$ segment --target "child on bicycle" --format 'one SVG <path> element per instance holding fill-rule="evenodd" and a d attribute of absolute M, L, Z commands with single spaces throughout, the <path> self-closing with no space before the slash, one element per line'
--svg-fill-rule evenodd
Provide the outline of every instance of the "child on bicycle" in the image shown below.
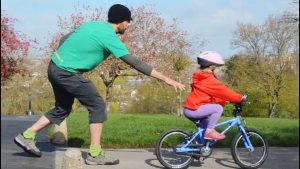
<path fill-rule="evenodd" d="M 184 103 L 184 108 L 183 112 L 186 117 L 192 120 L 200 120 L 200 128 L 207 128 L 204 134 L 204 139 L 215 140 L 220 140 L 225 138 L 225 135 L 218 133 L 214 128 L 214 126 L 222 115 L 223 109 L 224 104 L 228 102 L 236 103 L 240 103 L 244 97 L 240 94 L 239 94 L 228 88 L 217 79 L 216 75 L 220 68 L 220 67 L 224 65 L 224 61 L 221 56 L 217 52 L 209 51 L 205 51 L 197 57 L 198 64 L 200 65 L 200 71 L 193 74 L 193 78 L 191 86 L 191 91 Z M 210 120 L 207 118 L 210 117 Z"/>

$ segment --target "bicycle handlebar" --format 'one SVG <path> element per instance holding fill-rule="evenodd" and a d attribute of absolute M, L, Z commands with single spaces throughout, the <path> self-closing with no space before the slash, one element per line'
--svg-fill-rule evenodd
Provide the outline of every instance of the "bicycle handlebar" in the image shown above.
<path fill-rule="evenodd" d="M 251 102 L 247 102 L 247 96 L 249 95 L 245 94 L 242 96 L 242 101 L 239 103 L 235 104 L 235 108 L 233 112 L 234 116 L 237 116 L 238 114 L 238 113 L 242 112 L 242 106 L 246 104 L 246 103 L 250 103 Z"/>
<path fill-rule="evenodd" d="M 245 93 L 242 97 L 241 103 L 244 104 L 248 101 L 247 100 L 248 95 L 246 94 Z"/>

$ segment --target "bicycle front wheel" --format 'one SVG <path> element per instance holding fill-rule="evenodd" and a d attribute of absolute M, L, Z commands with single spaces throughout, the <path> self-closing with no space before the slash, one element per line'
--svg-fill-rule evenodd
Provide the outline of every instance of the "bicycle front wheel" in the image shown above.
<path fill-rule="evenodd" d="M 189 165 L 192 161 L 192 157 L 188 155 L 176 153 L 176 148 L 181 146 L 181 145 L 185 143 L 185 142 L 189 136 L 189 134 L 188 133 L 184 131 L 179 129 L 174 129 L 176 130 L 171 130 L 164 133 L 160 138 L 157 143 L 156 148 L 156 154 L 157 158 L 161 164 L 165 167 L 169 169 L 182 169 L 188 167 Z"/>
<path fill-rule="evenodd" d="M 254 150 L 252 151 L 248 150 L 246 147 L 245 148 L 243 135 L 241 133 L 237 134 L 233 140 L 231 147 L 231 153 L 234 160 L 241 168 L 251 169 L 255 169 L 259 167 L 263 164 L 267 157 L 268 153 L 268 145 L 264 136 L 257 131 L 253 129 L 248 129 L 250 130 L 246 130 L 247 136 L 248 136 L 250 141 L 253 146 Z"/>

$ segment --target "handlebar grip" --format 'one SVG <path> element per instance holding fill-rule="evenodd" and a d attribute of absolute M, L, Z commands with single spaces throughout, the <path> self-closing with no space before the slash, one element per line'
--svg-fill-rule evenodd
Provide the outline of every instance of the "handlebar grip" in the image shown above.
<path fill-rule="evenodd" d="M 247 95 L 243 95 L 242 98 L 241 102 L 242 104 L 246 104 L 247 102 Z"/>

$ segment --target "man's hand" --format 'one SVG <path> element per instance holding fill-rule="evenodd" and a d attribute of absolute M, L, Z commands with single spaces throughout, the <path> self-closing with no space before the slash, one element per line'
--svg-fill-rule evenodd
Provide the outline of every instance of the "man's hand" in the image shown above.
<path fill-rule="evenodd" d="M 158 72 L 154 69 L 153 69 L 150 75 L 151 76 L 158 79 L 162 80 L 169 85 L 174 87 L 177 92 L 177 88 L 178 89 L 182 91 L 185 90 L 185 86 L 182 84 L 167 77 L 159 72 Z"/>
<path fill-rule="evenodd" d="M 182 84 L 178 82 L 168 78 L 166 78 L 165 82 L 169 85 L 173 86 L 177 92 L 177 88 L 178 89 L 181 91 L 185 90 L 185 86 Z"/>

